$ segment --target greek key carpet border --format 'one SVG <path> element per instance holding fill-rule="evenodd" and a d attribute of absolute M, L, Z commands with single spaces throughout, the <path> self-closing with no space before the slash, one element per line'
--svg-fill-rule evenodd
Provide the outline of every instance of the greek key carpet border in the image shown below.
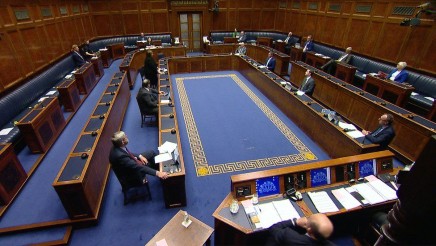
<path fill-rule="evenodd" d="M 224 75 L 214 75 L 177 78 L 176 83 L 180 100 L 180 103 L 188 137 L 188 139 L 194 163 L 197 176 L 204 176 L 246 170 L 251 170 L 259 168 L 279 166 L 287 164 L 293 164 L 310 160 L 317 160 L 317 158 L 294 134 L 255 94 L 238 78 L 236 74 L 228 74 Z M 255 104 L 271 121 L 297 150 L 299 153 L 295 154 L 243 161 L 209 165 L 202 144 L 201 140 L 191 108 L 188 96 L 184 84 L 184 80 L 218 78 L 224 77 L 230 77 Z"/>

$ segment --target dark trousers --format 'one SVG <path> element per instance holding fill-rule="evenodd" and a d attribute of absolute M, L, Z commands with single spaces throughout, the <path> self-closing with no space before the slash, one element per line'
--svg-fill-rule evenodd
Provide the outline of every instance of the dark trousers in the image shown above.
<path fill-rule="evenodd" d="M 140 154 L 143 156 L 148 160 L 148 162 L 147 166 L 156 170 L 159 170 L 159 165 L 156 164 L 154 158 L 157 154 L 153 150 L 149 150 L 142 153 Z"/>

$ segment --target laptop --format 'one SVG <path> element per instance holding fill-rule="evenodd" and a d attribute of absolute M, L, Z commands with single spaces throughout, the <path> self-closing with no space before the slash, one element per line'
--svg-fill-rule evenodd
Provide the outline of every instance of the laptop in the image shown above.
<path fill-rule="evenodd" d="M 378 77 L 382 79 L 386 79 L 388 75 L 388 74 L 385 73 L 381 71 L 380 70 L 377 74 L 377 78 Z"/>

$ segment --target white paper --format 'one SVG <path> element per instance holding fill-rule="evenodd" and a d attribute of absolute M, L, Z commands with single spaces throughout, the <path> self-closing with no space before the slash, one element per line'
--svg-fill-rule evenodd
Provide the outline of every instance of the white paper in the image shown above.
<path fill-rule="evenodd" d="M 268 66 L 263 65 L 259 65 L 258 68 L 266 68 Z"/>
<path fill-rule="evenodd" d="M 164 154 L 160 154 L 156 156 L 155 157 L 155 163 L 159 163 L 164 162 L 170 160 L 172 160 L 172 157 L 170 153 L 162 153 Z"/>
<path fill-rule="evenodd" d="M 364 136 L 363 133 L 362 133 L 359 131 L 350 131 L 346 132 L 347 134 L 348 135 L 353 138 L 355 138 L 353 139 L 359 138 Z"/>
<path fill-rule="evenodd" d="M 282 221 L 288 220 L 292 220 L 294 218 L 300 218 L 300 216 L 292 204 L 288 199 L 284 199 L 286 200 L 274 201 L 272 202 Z"/>
<path fill-rule="evenodd" d="M 373 189 L 372 189 L 370 185 L 366 183 L 362 183 L 353 186 L 361 196 L 365 198 L 365 200 L 369 202 L 370 204 L 374 204 L 386 201 L 386 199 L 385 199 L 381 196 Z"/>
<path fill-rule="evenodd" d="M 107 48 L 101 48 L 103 49 L 98 49 L 101 51 L 107 51 Z"/>
<path fill-rule="evenodd" d="M 369 181 L 371 181 L 367 183 L 380 195 L 387 200 L 390 200 L 397 199 L 396 191 L 390 187 L 382 181 L 374 176 L 375 175 L 371 175 L 367 177 L 364 178 L 366 179 Z"/>
<path fill-rule="evenodd" d="M 177 145 L 176 143 L 171 143 L 173 142 L 166 141 L 166 142 L 159 147 L 158 146 L 159 153 L 170 153 L 172 152 L 176 149 Z"/>
<path fill-rule="evenodd" d="M 424 97 L 427 99 L 432 101 L 433 103 L 435 99 L 431 97 Z"/>
<path fill-rule="evenodd" d="M 0 131 L 0 135 L 6 135 L 10 133 L 10 132 L 13 128 L 12 126 L 11 128 L 7 128 L 3 129 Z"/>
<path fill-rule="evenodd" d="M 345 209 L 350 209 L 358 207 L 362 204 L 348 192 L 344 189 L 346 188 L 339 188 L 341 189 L 332 190 L 332 193 Z"/>
<path fill-rule="evenodd" d="M 45 94 L 47 95 L 52 95 L 56 93 L 56 91 L 50 91 Z"/>
<path fill-rule="evenodd" d="M 41 102 L 50 97 L 42 97 L 37 101 L 40 102 Z"/>
<path fill-rule="evenodd" d="M 260 213 L 258 215 L 262 228 L 268 228 L 271 226 L 276 223 L 281 222 L 281 219 L 274 206 L 271 202 L 269 203 L 261 204 L 257 205 L 258 208 Z"/>
<path fill-rule="evenodd" d="M 170 100 L 166 99 L 162 99 L 161 102 L 161 104 L 169 104 L 170 102 Z"/>
<path fill-rule="evenodd" d="M 338 124 L 339 127 L 343 129 L 348 129 L 349 131 L 353 130 L 357 130 L 357 128 L 352 124 L 350 124 L 343 122 L 340 121 Z"/>
<path fill-rule="evenodd" d="M 411 95 L 414 96 L 418 95 L 419 94 L 415 92 L 411 92 Z"/>
<path fill-rule="evenodd" d="M 298 96 L 301 96 L 305 94 L 305 93 L 299 90 L 296 92 Z"/>
<path fill-rule="evenodd" d="M 72 74 L 69 74 L 65 76 L 66 79 L 70 79 L 72 76 Z"/>
<path fill-rule="evenodd" d="M 326 191 L 321 191 L 317 192 L 308 192 L 308 194 L 319 213 L 337 212 L 339 210 L 327 193 Z"/>

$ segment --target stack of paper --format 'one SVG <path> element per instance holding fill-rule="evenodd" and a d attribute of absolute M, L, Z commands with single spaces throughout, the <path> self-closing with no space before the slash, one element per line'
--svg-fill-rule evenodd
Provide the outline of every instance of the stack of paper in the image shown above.
<path fill-rule="evenodd" d="M 387 200 L 390 200 L 397 199 L 396 191 L 390 187 L 382 181 L 374 176 L 375 175 L 371 175 L 364 178 L 370 182 L 368 183 L 371 187 L 373 189 L 381 196 Z"/>
<path fill-rule="evenodd" d="M 381 196 L 373 189 L 372 189 L 370 185 L 366 183 L 362 183 L 360 184 L 354 185 L 353 188 L 356 189 L 359 194 L 365 198 L 365 200 L 371 204 L 374 204 L 386 201 L 388 199 L 386 199 Z"/>
<path fill-rule="evenodd" d="M 300 216 L 290 201 L 291 200 L 285 199 L 287 200 L 274 201 L 272 202 L 282 221 L 289 220 L 291 220 L 295 218 L 300 218 Z"/>
<path fill-rule="evenodd" d="M 359 207 L 361 204 L 358 200 L 353 197 L 345 188 L 339 188 L 341 189 L 332 190 L 332 193 L 345 209 L 351 209 L 357 207 Z"/>
<path fill-rule="evenodd" d="M 175 143 L 169 142 L 167 141 L 159 147 L 158 148 L 160 154 L 156 156 L 155 157 L 155 162 L 158 163 L 166 161 L 173 159 L 173 160 L 177 160 L 178 156 L 177 144 Z M 172 153 L 174 153 L 174 157 L 173 158 Z"/>
<path fill-rule="evenodd" d="M 308 192 L 308 194 L 319 213 L 337 212 L 339 210 L 327 193 L 326 191 L 321 191 L 317 192 Z"/>

